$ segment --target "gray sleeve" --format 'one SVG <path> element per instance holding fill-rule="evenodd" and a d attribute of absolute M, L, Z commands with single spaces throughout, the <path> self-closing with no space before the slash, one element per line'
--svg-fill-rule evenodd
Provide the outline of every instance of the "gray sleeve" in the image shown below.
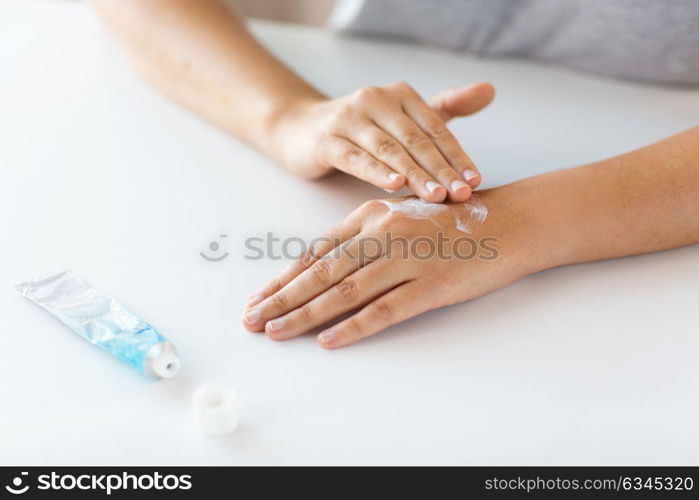
<path fill-rule="evenodd" d="M 501 26 L 513 4 L 513 0 L 342 0 L 336 11 L 330 24 L 342 31 L 357 34 L 395 37 L 439 44 L 457 49 L 466 49 L 477 51 L 477 47 L 485 46 L 493 35 Z"/>
<path fill-rule="evenodd" d="M 664 82 L 691 84 L 699 83 L 699 0 L 407 0 L 344 0 L 352 9 L 336 26 L 350 33 L 391 36 L 438 44 L 479 55 L 496 56 L 522 56 L 538 58 L 585 70 L 636 79 Z"/>
<path fill-rule="evenodd" d="M 508 19 L 507 26 L 500 30 L 485 52 L 495 55 L 527 55 L 553 61 L 581 69 L 629 78 L 670 83 L 699 83 L 699 0 L 572 0 L 564 2 L 559 0 L 524 0 L 515 14 Z"/>

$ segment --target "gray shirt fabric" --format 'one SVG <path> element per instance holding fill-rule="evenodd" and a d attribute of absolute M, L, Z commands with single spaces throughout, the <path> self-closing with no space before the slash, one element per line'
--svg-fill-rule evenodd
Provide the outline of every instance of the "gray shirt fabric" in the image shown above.
<path fill-rule="evenodd" d="M 699 84 L 699 0 L 341 0 L 330 22 L 343 32 L 399 37 L 438 44 L 484 56 L 522 56 L 539 58 L 586 70 L 622 77 L 667 83 Z"/>

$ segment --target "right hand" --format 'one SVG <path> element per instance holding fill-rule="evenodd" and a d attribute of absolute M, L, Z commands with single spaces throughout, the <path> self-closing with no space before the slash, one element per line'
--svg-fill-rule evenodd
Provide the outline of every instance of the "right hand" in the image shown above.
<path fill-rule="evenodd" d="M 273 135 L 271 156 L 292 172 L 305 178 L 316 178 L 326 174 L 335 168 L 391 192 L 406 186 L 416 195 L 428 202 L 466 201 L 481 181 L 480 173 L 445 124 L 454 117 L 473 114 L 488 105 L 494 97 L 494 89 L 490 83 L 479 83 L 463 88 L 445 90 L 426 103 L 407 83 L 400 82 L 383 87 L 365 87 L 347 96 L 332 100 L 324 99 L 294 103 L 278 116 L 272 126 Z"/>
<path fill-rule="evenodd" d="M 273 340 L 285 340 L 297 337 L 323 325 L 327 328 L 317 337 L 321 346 L 327 348 L 344 347 L 425 311 L 475 298 L 548 266 L 541 258 L 533 258 L 532 248 L 544 248 L 544 242 L 534 237 L 531 227 L 539 222 L 527 210 L 527 200 L 532 194 L 521 186 L 512 185 L 479 192 L 477 203 L 445 204 L 441 212 L 418 218 L 409 213 L 387 209 L 386 204 L 411 201 L 411 197 L 367 202 L 315 243 L 307 252 L 250 299 L 244 313 L 243 326 L 253 332 L 264 332 Z M 459 225 L 465 216 L 472 213 L 468 207 L 487 206 L 488 218 L 469 220 L 467 233 Z"/>

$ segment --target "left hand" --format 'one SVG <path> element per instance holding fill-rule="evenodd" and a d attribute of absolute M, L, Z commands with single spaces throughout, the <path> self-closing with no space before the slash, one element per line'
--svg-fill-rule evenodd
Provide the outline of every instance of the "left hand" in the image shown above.
<path fill-rule="evenodd" d="M 528 237 L 526 218 L 513 195 L 503 195 L 500 188 L 479 193 L 479 198 L 465 203 L 429 204 L 435 213 L 424 218 L 415 218 L 403 212 L 389 209 L 383 200 L 373 200 L 364 204 L 328 233 L 326 238 L 250 299 L 242 322 L 249 331 L 264 332 L 273 340 L 287 340 L 327 323 L 350 311 L 357 312 L 318 334 L 318 342 L 325 348 L 343 347 L 425 311 L 471 299 L 505 285 L 533 271 L 531 260 L 525 257 Z M 471 219 L 467 235 L 456 225 L 457 221 L 473 203 L 483 203 L 491 213 L 481 224 Z M 409 244 L 399 247 L 376 243 L 385 241 L 390 233 L 393 242 L 402 240 Z M 477 244 L 477 255 L 467 258 L 473 247 L 463 243 L 467 237 Z M 499 257 L 492 259 L 494 252 L 485 246 L 495 247 Z M 405 199 L 385 200 L 394 203 Z M 423 203 L 413 197 L 412 202 Z M 339 251 L 344 246 L 348 252 Z"/>
<path fill-rule="evenodd" d="M 315 97 L 286 103 L 270 122 L 268 139 L 264 141 L 264 151 L 291 172 L 306 178 L 319 178 L 336 168 L 390 192 L 406 186 L 416 195 L 429 202 L 466 201 L 481 179 L 478 169 L 446 126 L 447 122 L 456 117 L 472 115 L 488 105 L 494 97 L 494 87 L 488 83 L 480 83 L 461 88 L 447 89 L 426 102 L 408 83 L 400 82 L 382 87 L 365 87 L 346 96 L 334 99 Z"/>

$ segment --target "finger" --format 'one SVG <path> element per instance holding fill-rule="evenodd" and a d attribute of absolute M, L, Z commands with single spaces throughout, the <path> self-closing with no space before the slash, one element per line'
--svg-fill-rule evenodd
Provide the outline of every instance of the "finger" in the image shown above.
<path fill-rule="evenodd" d="M 480 175 L 475 165 L 449 130 L 444 122 L 435 111 L 431 108 L 416 94 L 410 94 L 405 98 L 403 106 L 407 115 L 411 117 L 425 133 L 436 147 L 446 163 L 451 167 L 450 171 L 455 171 L 456 178 L 465 181 L 471 188 L 475 188 L 480 182 Z M 470 190 L 467 197 L 452 198 L 452 201 L 465 201 L 470 195 Z"/>
<path fill-rule="evenodd" d="M 471 193 L 471 188 L 449 164 L 439 150 L 430 136 L 408 112 L 406 105 L 407 101 L 421 100 L 420 96 L 408 85 L 402 82 L 388 86 L 398 97 L 401 106 L 395 110 L 375 109 L 373 116 L 375 122 L 388 133 L 399 141 L 418 165 L 438 183 L 433 181 L 422 185 L 430 191 L 430 196 L 423 196 L 421 192 L 414 189 L 409 180 L 409 185 L 413 191 L 427 201 L 436 202 L 444 201 L 447 195 L 453 201 L 466 201 Z M 439 134 L 448 133 L 446 127 L 433 111 L 423 102 L 424 107 L 435 117 L 434 132 Z"/>
<path fill-rule="evenodd" d="M 383 255 L 383 248 L 377 243 L 371 253 L 364 247 L 368 240 L 360 236 L 347 242 L 330 255 L 318 260 L 305 271 L 278 291 L 265 299 L 257 305 L 247 310 L 244 315 L 244 326 L 253 331 L 259 331 L 263 330 L 267 321 L 285 314 L 301 306 L 316 296 L 327 290 L 358 269 Z"/>
<path fill-rule="evenodd" d="M 440 189 L 439 185 L 435 184 L 435 179 L 423 170 L 408 153 L 402 144 L 374 123 L 367 121 L 366 125 L 353 139 L 357 144 L 397 172 L 403 174 L 407 181 L 409 186 L 414 193 L 424 199 L 437 202 L 443 201 L 446 193 L 435 193 L 434 188 Z M 403 111 L 396 111 L 397 114 Z"/>
<path fill-rule="evenodd" d="M 318 341 L 321 346 L 328 349 L 343 347 L 379 332 L 385 328 L 414 316 L 432 308 L 425 296 L 424 285 L 418 281 L 414 280 L 397 287 L 367 305 L 354 315 L 329 328 L 318 335 Z"/>
<path fill-rule="evenodd" d="M 309 247 L 297 260 L 292 263 L 278 276 L 269 282 L 257 292 L 249 297 L 246 308 L 253 307 L 278 291 L 311 266 L 319 259 L 323 257 L 331 251 L 357 235 L 361 230 L 361 213 L 366 207 L 362 206 L 347 217 L 339 224 L 330 230 L 322 237 L 309 243 Z"/>
<path fill-rule="evenodd" d="M 472 115 L 489 105 L 493 100 L 495 96 L 495 90 L 492 84 L 487 82 L 481 82 L 464 87 L 447 89 L 439 93 L 429 100 L 430 107 L 435 111 L 445 123 L 456 117 Z"/>
<path fill-rule="evenodd" d="M 436 188 L 432 185 L 433 196 L 429 198 L 423 198 L 427 201 L 438 202 L 444 201 L 447 195 L 453 201 L 465 201 L 471 195 L 471 188 L 452 167 L 446 160 L 430 136 L 418 125 L 414 119 L 406 114 L 402 114 L 381 121 L 380 125 L 403 144 L 410 155 L 420 167 L 438 183 L 440 196 L 436 197 Z"/>
<path fill-rule="evenodd" d="M 391 192 L 401 188 L 405 183 L 405 177 L 399 173 L 393 170 L 357 145 L 345 138 L 337 136 L 333 136 L 324 143 L 322 155 L 325 161 L 334 167 L 383 189 Z"/>
<path fill-rule="evenodd" d="M 303 334 L 314 328 L 322 325 L 342 314 L 367 304 L 383 293 L 399 285 L 405 281 L 403 269 L 408 270 L 397 265 L 397 261 L 382 258 L 372 262 L 348 276 L 338 283 L 309 302 L 283 316 L 279 317 L 267 322 L 265 330 L 268 336 L 276 340 L 285 340 Z"/>

